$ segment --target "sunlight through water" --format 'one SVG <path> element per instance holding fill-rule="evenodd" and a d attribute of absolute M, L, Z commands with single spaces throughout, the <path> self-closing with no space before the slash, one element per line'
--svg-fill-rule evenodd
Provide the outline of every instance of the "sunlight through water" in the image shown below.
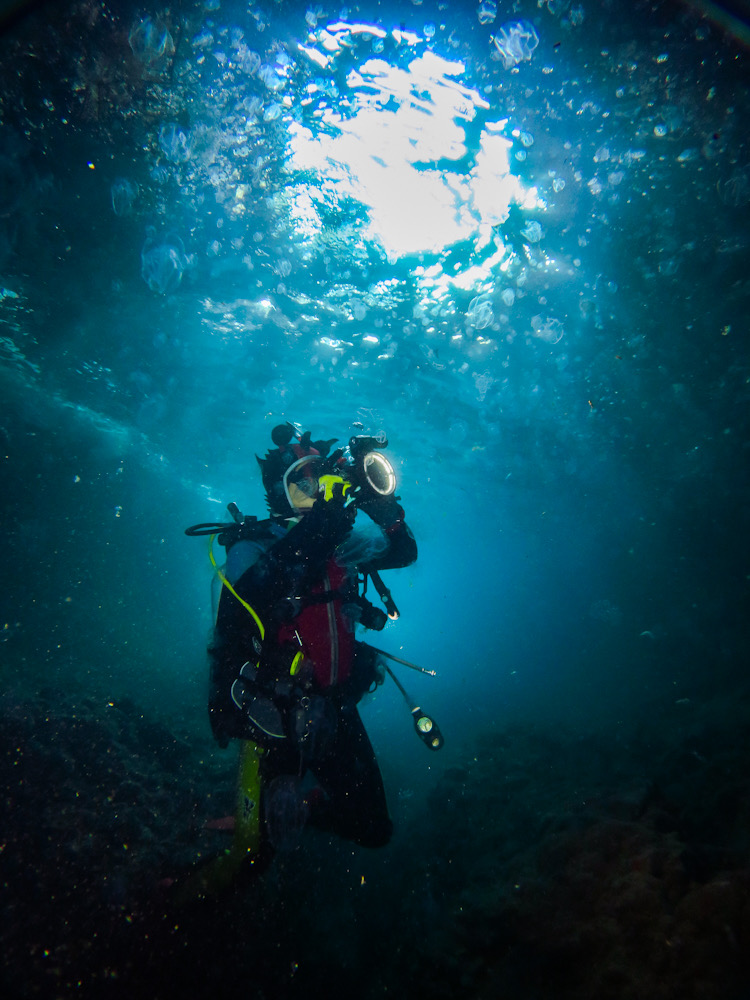
<path fill-rule="evenodd" d="M 351 47 L 357 42 L 380 54 L 355 58 L 346 76 L 346 90 L 336 102 L 330 101 L 322 84 L 312 83 L 308 86 L 306 123 L 291 123 L 287 168 L 313 177 L 312 188 L 296 192 L 292 211 L 301 236 L 308 237 L 324 226 L 314 207 L 329 208 L 353 198 L 367 214 L 366 238 L 378 242 L 391 262 L 410 255 L 429 254 L 439 258 L 445 249 L 470 240 L 476 253 L 483 252 L 484 271 L 501 260 L 505 249 L 492 230 L 506 219 L 511 202 L 522 203 L 527 194 L 511 171 L 508 152 L 513 143 L 502 134 L 507 121 L 493 116 L 489 104 L 478 91 L 462 83 L 466 65 L 440 56 L 420 36 L 340 21 L 312 34 L 300 51 L 331 75 L 338 75 L 337 59 L 353 57 Z"/>

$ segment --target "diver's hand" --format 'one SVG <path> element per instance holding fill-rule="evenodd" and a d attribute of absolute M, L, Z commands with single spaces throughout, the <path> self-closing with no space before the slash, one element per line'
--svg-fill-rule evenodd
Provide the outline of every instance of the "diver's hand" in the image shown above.
<path fill-rule="evenodd" d="M 304 521 L 307 528 L 317 534 L 324 535 L 330 539 L 335 539 L 337 544 L 344 540 L 351 530 L 356 516 L 356 507 L 352 504 L 348 504 L 346 495 L 349 489 L 349 484 L 339 476 L 324 476 L 320 478 L 321 492 L 314 505 L 305 516 Z"/>
<path fill-rule="evenodd" d="M 326 474 L 319 477 L 319 498 L 326 502 L 337 501 L 344 503 L 351 498 L 351 487 L 350 483 L 338 475 L 332 474 Z"/>

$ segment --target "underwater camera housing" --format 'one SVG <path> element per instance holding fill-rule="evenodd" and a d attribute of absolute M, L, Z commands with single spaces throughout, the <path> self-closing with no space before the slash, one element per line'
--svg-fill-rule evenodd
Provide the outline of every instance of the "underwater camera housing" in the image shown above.
<path fill-rule="evenodd" d="M 344 455 L 346 466 L 345 475 L 353 485 L 366 493 L 370 492 L 380 496 L 391 496 L 396 490 L 396 473 L 391 463 L 380 450 L 388 447 L 388 440 L 382 432 L 376 436 L 363 435 L 351 437 Z"/>

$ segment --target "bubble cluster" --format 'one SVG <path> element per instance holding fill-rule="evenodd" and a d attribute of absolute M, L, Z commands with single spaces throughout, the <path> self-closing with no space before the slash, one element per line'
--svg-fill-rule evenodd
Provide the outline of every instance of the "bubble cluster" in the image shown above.
<path fill-rule="evenodd" d="M 536 315 L 531 318 L 531 324 L 533 336 L 540 340 L 550 344 L 558 344 L 562 339 L 565 332 L 562 324 L 557 318 L 544 318 L 540 315 Z"/>
<path fill-rule="evenodd" d="M 541 224 L 534 220 L 529 220 L 526 224 L 521 233 L 525 240 L 532 244 L 540 242 L 543 236 L 543 230 Z"/>
<path fill-rule="evenodd" d="M 733 207 L 740 207 L 750 203 L 750 165 L 740 168 L 736 168 L 727 180 L 718 182 L 717 189 L 720 200 L 726 205 Z"/>
<path fill-rule="evenodd" d="M 185 163 L 191 156 L 191 138 L 189 130 L 185 129 L 176 123 L 168 123 L 161 126 L 158 138 L 159 146 L 169 161 L 176 164 Z"/>
<path fill-rule="evenodd" d="M 493 43 L 503 63 L 504 69 L 508 70 L 524 61 L 530 61 L 539 41 L 537 33 L 532 23 L 526 20 L 514 22 L 507 22 L 499 28 L 497 33 L 493 38 Z"/>
<path fill-rule="evenodd" d="M 592 603 L 589 610 L 589 614 L 592 619 L 614 626 L 617 626 L 621 624 L 623 617 L 621 609 L 608 599 L 600 599 Z"/>
<path fill-rule="evenodd" d="M 477 10 L 477 16 L 480 24 L 484 24 L 493 23 L 497 15 L 497 5 L 495 0 L 481 0 Z"/>
<path fill-rule="evenodd" d="M 130 179 L 120 177 L 115 180 L 111 187 L 111 200 L 114 213 L 118 216 L 125 216 L 131 213 L 135 201 L 139 192 L 139 188 L 138 184 L 129 180 Z"/>
<path fill-rule="evenodd" d="M 128 37 L 129 44 L 134 56 L 148 68 L 157 68 L 162 61 L 174 52 L 174 44 L 170 33 L 166 27 L 160 20 L 145 16 L 133 26 Z"/>
<path fill-rule="evenodd" d="M 476 389 L 477 398 L 479 402 L 484 402 L 486 396 L 493 384 L 494 380 L 489 372 L 486 371 L 481 373 L 474 373 L 473 377 Z"/>
<path fill-rule="evenodd" d="M 141 255 L 141 272 L 143 279 L 151 290 L 163 295 L 173 291 L 178 287 L 187 264 L 187 259 L 181 239 L 174 234 L 169 234 L 160 241 L 154 229 L 150 227 Z"/>
<path fill-rule="evenodd" d="M 487 295 L 481 295 L 476 297 L 470 302 L 466 317 L 468 324 L 478 330 L 486 329 L 493 321 L 494 317 L 494 313 L 491 300 Z"/>

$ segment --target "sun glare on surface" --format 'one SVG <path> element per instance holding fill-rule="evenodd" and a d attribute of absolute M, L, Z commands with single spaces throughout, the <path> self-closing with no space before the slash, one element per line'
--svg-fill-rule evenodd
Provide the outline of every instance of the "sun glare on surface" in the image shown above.
<path fill-rule="evenodd" d="M 494 227 L 506 219 L 511 201 L 521 203 L 526 195 L 511 170 L 508 152 L 512 144 L 502 133 L 506 121 L 489 119 L 490 106 L 478 92 L 460 82 L 466 68 L 462 62 L 447 60 L 424 46 L 418 36 L 398 33 L 399 65 L 385 59 L 383 39 L 390 36 L 380 27 L 339 22 L 313 34 L 300 49 L 314 64 L 331 71 L 336 57 L 352 44 L 352 37 L 365 35 L 374 42 L 367 57 L 348 70 L 339 100 L 319 99 L 311 122 L 290 125 L 287 168 L 314 177 L 305 212 L 295 209 L 303 238 L 316 229 L 310 205 L 331 208 L 348 198 L 362 205 L 366 238 L 380 245 L 391 262 L 410 255 L 439 255 L 447 248 L 471 240 L 479 251 L 490 244 Z M 316 84 L 308 86 L 308 100 L 316 101 Z M 470 140 L 466 128 L 474 122 Z"/>

